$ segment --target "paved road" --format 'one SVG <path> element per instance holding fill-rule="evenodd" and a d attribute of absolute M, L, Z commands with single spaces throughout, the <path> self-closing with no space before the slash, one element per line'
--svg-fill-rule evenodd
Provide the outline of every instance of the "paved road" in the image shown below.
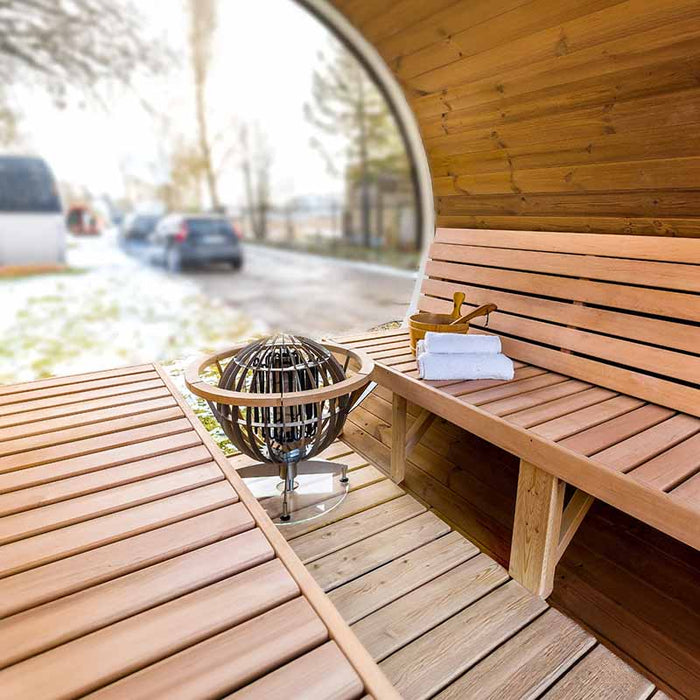
<path fill-rule="evenodd" d="M 244 268 L 238 272 L 225 269 L 187 270 L 180 274 L 199 286 L 203 292 L 241 310 L 247 317 L 264 322 L 272 330 L 315 335 L 332 334 L 364 330 L 392 320 L 401 320 L 405 315 L 414 285 L 415 274 L 380 267 L 246 244 Z"/>

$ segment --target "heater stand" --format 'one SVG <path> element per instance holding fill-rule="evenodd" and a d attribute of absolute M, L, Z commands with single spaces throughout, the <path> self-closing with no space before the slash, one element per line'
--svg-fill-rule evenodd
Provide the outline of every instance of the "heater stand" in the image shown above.
<path fill-rule="evenodd" d="M 323 460 L 304 460 L 304 461 L 284 463 L 257 463 L 237 470 L 250 490 L 276 524 L 283 525 L 308 521 L 326 514 L 342 503 L 348 493 L 350 485 L 347 465 Z"/>

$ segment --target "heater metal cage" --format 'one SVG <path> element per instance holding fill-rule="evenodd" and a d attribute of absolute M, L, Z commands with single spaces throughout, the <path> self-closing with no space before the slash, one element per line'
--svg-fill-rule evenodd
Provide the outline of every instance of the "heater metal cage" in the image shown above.
<path fill-rule="evenodd" d="M 262 463 L 239 470 L 242 476 L 257 479 L 258 496 L 262 498 L 272 496 L 270 487 L 260 488 L 259 480 L 276 475 L 277 490 L 282 497 L 280 521 L 290 521 L 290 498 L 296 491 L 297 501 L 302 502 L 299 475 L 306 474 L 318 475 L 332 473 L 338 475 L 344 497 L 348 481 L 346 468 L 336 463 L 309 461 L 328 447 L 339 435 L 349 412 L 367 392 L 374 363 L 366 354 L 339 345 L 318 342 L 304 337 L 279 334 L 200 359 L 186 370 L 186 382 L 189 389 L 205 399 L 228 438 L 241 452 Z M 216 386 L 206 379 L 219 379 Z M 328 511 L 328 502 L 321 510 Z"/>

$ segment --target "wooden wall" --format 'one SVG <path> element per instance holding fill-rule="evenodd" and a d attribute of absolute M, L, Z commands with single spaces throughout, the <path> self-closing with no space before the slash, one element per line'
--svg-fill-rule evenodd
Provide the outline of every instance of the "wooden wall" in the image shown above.
<path fill-rule="evenodd" d="M 381 53 L 399 81 L 417 118 L 430 160 L 438 226 L 700 236 L 700 0 L 331 0 Z"/>

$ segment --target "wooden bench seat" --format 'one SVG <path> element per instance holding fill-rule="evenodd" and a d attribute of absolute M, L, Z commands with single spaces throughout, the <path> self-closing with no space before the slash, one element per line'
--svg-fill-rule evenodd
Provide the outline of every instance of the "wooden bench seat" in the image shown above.
<path fill-rule="evenodd" d="M 514 381 L 420 381 L 406 328 L 343 338 L 341 342 L 367 351 L 377 361 L 376 380 L 394 391 L 392 451 L 392 477 L 401 482 L 405 458 L 430 424 L 432 414 L 440 416 L 520 457 L 521 465 L 510 568 L 512 576 L 543 596 L 551 592 L 554 566 L 596 497 L 696 548 L 700 548 L 700 316 L 700 241 L 626 236 L 441 229 L 431 247 L 418 303 L 420 311 L 449 312 L 454 291 L 464 291 L 471 306 L 492 302 L 500 309 L 488 320 L 477 318 L 473 331 L 498 333 L 516 368 Z M 407 433 L 406 400 L 426 409 Z M 565 484 L 580 490 L 565 502 Z"/>
<path fill-rule="evenodd" d="M 397 693 L 302 564 L 159 366 L 151 364 L 0 387 L 0 697 L 36 700 L 84 696 L 107 698 L 200 698 L 217 696 L 287 698 L 302 686 L 316 698 L 398 698 Z M 321 665 L 330 669 L 326 674 L 308 673 Z"/>

